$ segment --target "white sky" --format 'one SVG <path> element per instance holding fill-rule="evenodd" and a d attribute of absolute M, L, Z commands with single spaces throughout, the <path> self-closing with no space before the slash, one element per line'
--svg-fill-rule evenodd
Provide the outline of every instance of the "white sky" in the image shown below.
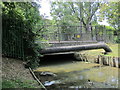
<path fill-rule="evenodd" d="M 41 8 L 39 10 L 41 15 L 47 16 L 47 19 L 52 19 L 51 15 L 50 14 L 50 0 L 41 0 Z M 108 24 L 106 19 L 101 22 L 98 22 L 98 24 L 103 25 L 109 26 L 109 24 Z"/>
<path fill-rule="evenodd" d="M 40 10 L 40 14 L 47 16 L 48 16 L 48 19 L 52 19 L 51 15 L 50 14 L 50 1 L 48 0 L 41 0 L 41 8 L 38 10 Z"/>
<path fill-rule="evenodd" d="M 103 25 L 110 26 L 107 22 L 106 18 L 105 20 L 101 21 L 103 22 L 98 22 L 98 24 Z"/>

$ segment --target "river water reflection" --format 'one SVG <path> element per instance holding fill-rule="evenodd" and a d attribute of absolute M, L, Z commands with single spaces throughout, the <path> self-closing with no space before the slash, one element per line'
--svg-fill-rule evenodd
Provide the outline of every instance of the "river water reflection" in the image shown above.
<path fill-rule="evenodd" d="M 57 75 L 56 77 L 52 77 L 52 76 L 48 78 L 48 76 L 40 76 L 40 78 L 41 82 L 45 84 L 48 88 L 53 88 L 58 87 L 63 88 L 61 87 L 74 88 L 118 88 L 118 86 L 120 86 L 118 82 L 119 82 L 120 78 L 118 77 L 118 73 L 120 70 L 119 68 L 112 67 L 108 66 L 102 66 L 99 64 L 85 62 L 77 61 L 72 61 L 68 62 L 62 63 L 50 65 L 45 65 L 40 67 L 35 70 L 36 71 L 40 73 L 43 72 L 51 72 Z M 51 83 L 53 84 L 50 84 Z"/>

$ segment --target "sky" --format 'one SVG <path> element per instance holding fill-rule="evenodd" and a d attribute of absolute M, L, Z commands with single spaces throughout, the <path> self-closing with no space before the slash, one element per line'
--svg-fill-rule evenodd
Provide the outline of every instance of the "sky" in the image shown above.
<path fill-rule="evenodd" d="M 47 16 L 47 19 L 52 19 L 51 15 L 50 14 L 50 0 L 41 0 L 41 8 L 39 9 L 40 13 L 41 14 Z M 106 19 L 101 22 L 98 22 L 98 24 L 103 25 L 109 26 L 109 24 L 108 24 Z"/>
<path fill-rule="evenodd" d="M 39 9 L 40 13 L 41 14 L 49 17 L 46 18 L 48 19 L 52 19 L 51 15 L 50 14 L 50 4 L 49 0 L 41 0 L 41 8 Z"/>
<path fill-rule="evenodd" d="M 101 22 L 98 22 L 98 24 L 103 25 L 109 26 L 109 24 L 108 24 L 106 19 Z"/>

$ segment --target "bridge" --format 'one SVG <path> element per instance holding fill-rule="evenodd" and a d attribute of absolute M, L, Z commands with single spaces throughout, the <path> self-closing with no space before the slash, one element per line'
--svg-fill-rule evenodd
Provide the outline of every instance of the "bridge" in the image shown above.
<path fill-rule="evenodd" d="M 106 29 L 103 25 L 103 27 L 94 26 L 90 26 L 90 31 L 86 31 L 84 27 L 82 26 L 77 26 L 53 25 L 45 25 L 39 30 L 41 31 L 37 33 L 41 34 L 39 35 L 42 40 L 38 38 L 35 43 L 38 43 L 41 47 L 42 45 L 42 50 L 38 50 L 42 55 L 53 54 L 68 53 L 72 53 L 83 50 L 99 49 L 103 49 L 107 52 L 111 52 L 110 48 L 104 44 L 103 43 L 101 44 L 100 42 L 106 42 L 104 43 L 114 42 L 114 38 L 117 37 L 114 35 L 114 31 L 110 30 L 106 30 Z M 2 54 L 4 56 L 18 58 L 20 58 L 24 60 L 25 54 L 25 50 L 24 52 L 25 47 L 24 46 L 25 44 L 23 40 L 23 33 L 21 29 L 24 27 L 19 26 L 21 27 L 13 27 L 8 29 L 4 29 L 3 27 L 2 34 Z M 14 34 L 10 32 L 12 31 L 10 30 L 14 30 Z M 14 36 L 17 35 L 18 37 Z M 13 24 L 12 22 L 11 26 Z M 14 24 L 13 26 L 15 26 Z M 6 21 L 7 23 L 7 20 Z M 6 27 L 6 24 L 5 25 Z"/>
<path fill-rule="evenodd" d="M 110 31 L 110 29 L 108 34 L 108 30 L 105 29 L 105 27 L 99 28 L 95 26 L 91 26 L 91 30 L 86 32 L 84 28 L 82 27 L 84 26 L 55 26 L 55 25 L 53 26 L 47 25 L 43 27 L 45 28 L 45 29 L 49 31 L 49 32 L 43 35 L 42 35 L 44 39 L 44 43 L 43 41 L 41 42 L 42 41 L 37 41 L 37 43 L 42 45 L 43 47 L 43 49 L 38 51 L 40 52 L 40 53 L 44 55 L 53 54 L 68 53 L 72 53 L 83 50 L 99 49 L 103 49 L 107 52 L 111 52 L 110 48 L 105 44 L 103 43 L 99 43 L 102 42 L 110 42 L 114 41 L 112 39 L 114 35 L 113 36 L 113 31 Z M 53 32 L 50 32 L 51 31 Z M 47 47 L 44 47 L 45 46 Z"/>

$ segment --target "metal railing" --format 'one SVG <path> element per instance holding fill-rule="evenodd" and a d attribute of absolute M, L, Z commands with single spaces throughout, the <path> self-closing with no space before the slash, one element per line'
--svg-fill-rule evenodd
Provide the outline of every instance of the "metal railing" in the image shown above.
<path fill-rule="evenodd" d="M 5 56 L 9 57 L 16 58 L 24 59 L 24 50 L 23 45 L 24 47 L 23 42 L 23 31 L 22 33 L 23 26 L 22 28 L 21 23 L 19 27 L 14 26 L 16 25 L 15 22 L 19 22 L 18 21 L 14 21 L 14 23 L 10 21 L 10 19 L 4 19 L 4 22 L 2 22 L 2 55 Z"/>
<path fill-rule="evenodd" d="M 44 27 L 43 25 L 42 31 L 45 31 L 43 32 L 38 32 L 43 39 L 43 41 L 51 42 L 56 43 L 56 42 L 58 43 L 63 42 L 68 44 L 66 45 L 72 45 L 74 44 L 70 44 L 73 43 L 77 44 L 79 44 L 75 42 L 77 41 L 77 42 L 81 41 L 90 42 L 94 41 L 101 42 L 99 41 L 110 42 L 114 42 L 114 38 L 115 36 L 113 31 L 111 30 L 107 31 L 104 27 L 100 28 L 96 26 L 91 26 L 91 30 L 86 32 L 85 28 L 82 26 L 73 26 L 57 25 L 45 25 Z M 22 29 L 23 31 L 24 25 L 23 27 L 21 23 L 19 27 L 17 27 L 14 25 L 16 24 L 9 21 L 7 24 L 8 20 L 4 20 L 2 27 L 2 54 L 6 56 L 17 58 L 21 58 L 24 59 L 24 48 L 23 34 Z M 13 22 L 17 22 L 19 21 L 15 21 Z M 40 43 L 42 42 L 41 40 Z M 68 43 L 70 42 L 72 43 Z M 63 45 L 62 43 L 61 45 Z M 11 25 L 8 25 L 9 24 Z M 57 44 L 56 45 L 57 47 Z"/>
<path fill-rule="evenodd" d="M 63 41 L 94 41 L 101 42 L 99 41 L 108 42 L 114 42 L 115 34 L 114 36 L 114 31 L 112 30 L 106 30 L 104 26 L 102 27 L 95 26 L 91 26 L 91 30 L 90 31 L 86 31 L 84 27 L 82 26 L 72 26 L 56 25 L 45 25 L 44 28 L 43 28 L 46 33 L 42 34 L 42 35 L 44 39 L 44 40 L 51 41 L 60 41 L 58 42 Z"/>

